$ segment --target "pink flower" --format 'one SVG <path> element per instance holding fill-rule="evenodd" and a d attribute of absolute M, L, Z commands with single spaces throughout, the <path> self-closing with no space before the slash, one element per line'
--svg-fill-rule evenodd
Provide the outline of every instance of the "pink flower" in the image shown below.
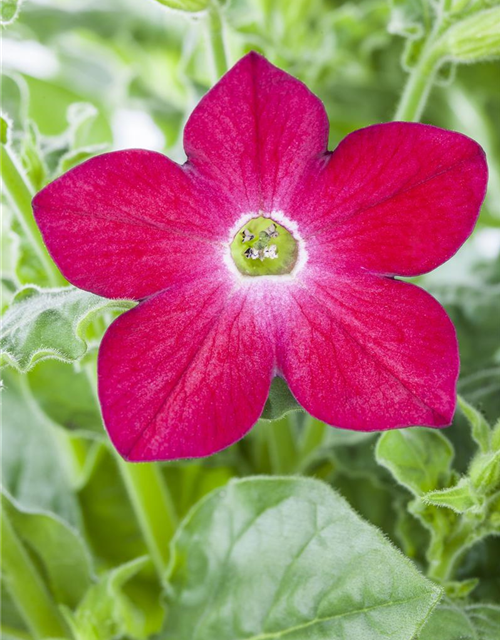
<path fill-rule="evenodd" d="M 429 271 L 451 258 L 473 230 L 486 187 L 487 169 L 482 149 L 468 137 L 431 126 L 398 122 L 371 126 L 348 135 L 333 152 L 327 152 L 328 120 L 322 103 L 301 83 L 253 52 L 239 61 L 199 103 L 186 125 L 183 142 L 188 160 L 182 167 L 158 153 L 141 150 L 120 151 L 96 157 L 71 170 L 41 191 L 34 199 L 35 216 L 49 250 L 65 277 L 76 286 L 109 298 L 131 298 L 142 302 L 116 320 L 105 334 L 99 353 L 99 393 L 105 425 L 120 455 L 134 461 L 199 457 L 214 453 L 243 437 L 260 417 L 274 375 L 284 376 L 297 400 L 309 413 L 328 424 L 355 430 L 383 430 L 413 425 L 446 426 L 454 413 L 459 360 L 455 329 L 441 306 L 419 287 L 397 280 L 393 276 L 415 276 Z"/>

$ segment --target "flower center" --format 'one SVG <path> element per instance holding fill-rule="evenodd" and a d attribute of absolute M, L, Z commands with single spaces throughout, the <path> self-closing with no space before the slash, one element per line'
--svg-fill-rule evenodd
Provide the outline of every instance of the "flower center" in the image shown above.
<path fill-rule="evenodd" d="M 230 247 L 232 258 L 238 270 L 243 274 L 247 276 L 282 275 L 290 273 L 296 264 L 298 255 L 298 246 L 296 240 L 288 230 L 271 219 L 260 216 L 250 220 L 238 231 L 233 240 Z"/>

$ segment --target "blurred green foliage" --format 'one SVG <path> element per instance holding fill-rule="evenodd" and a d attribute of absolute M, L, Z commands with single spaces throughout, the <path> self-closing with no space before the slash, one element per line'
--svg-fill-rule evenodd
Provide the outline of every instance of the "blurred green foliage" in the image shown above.
<path fill-rule="evenodd" d="M 46 611 L 49 627 L 71 629 L 74 638 L 149 637 L 162 626 L 161 585 L 150 560 L 136 560 L 149 552 L 143 524 L 123 481 L 123 470 L 107 443 L 89 372 L 95 365 L 96 345 L 113 316 L 105 301 L 73 289 L 69 294 L 72 310 L 63 305 L 55 316 L 61 331 L 42 347 L 66 360 L 37 362 L 40 327 L 54 322 L 54 309 L 41 308 L 37 328 L 27 327 L 19 352 L 11 342 L 9 349 L 30 371 L 24 376 L 9 370 L 5 380 L 2 482 L 8 494 L 6 514 L 29 566 L 48 579 L 45 589 L 64 610 Z M 88 157 L 109 149 L 136 146 L 157 149 L 182 162 L 182 127 L 194 106 L 213 82 L 204 15 L 174 13 L 153 0 L 25 0 L 16 19 L 17 2 L 2 2 L 2 19 L 9 23 L 3 31 L 2 139 L 8 138 L 35 190 Z M 170 488 L 175 511 L 180 519 L 205 495 L 235 477 L 256 474 L 300 473 L 321 478 L 336 488 L 363 517 L 378 527 L 424 571 L 440 553 L 436 545 L 447 545 L 457 523 L 472 530 L 471 543 L 446 587 L 453 600 L 442 602 L 420 636 L 421 640 L 452 639 L 455 627 L 484 640 L 494 640 L 500 627 L 498 607 L 481 604 L 500 602 L 499 537 L 500 524 L 493 516 L 500 511 L 498 495 L 480 487 L 500 446 L 499 426 L 477 455 L 478 434 L 459 411 L 452 427 L 439 433 L 413 429 L 411 437 L 385 433 L 376 445 L 376 435 L 332 430 L 295 412 L 273 425 L 263 421 L 239 444 L 205 461 L 160 465 L 161 477 Z M 331 122 L 331 147 L 356 128 L 393 119 L 400 95 L 432 29 L 434 8 L 446 5 L 450 22 L 469 19 L 476 11 L 498 11 L 499 2 L 482 0 L 361 0 L 235 0 L 223 3 L 229 63 L 253 48 L 265 54 L 268 59 L 303 80 L 324 102 Z M 449 60 L 441 67 L 422 121 L 466 133 L 481 143 L 487 154 L 490 172 L 488 195 L 473 237 L 447 265 L 417 280 L 443 303 L 457 327 L 462 365 L 458 391 L 485 414 L 491 424 L 500 416 L 500 82 L 500 65 L 494 59 L 461 66 Z M 6 201 L 2 223 L 2 310 L 15 300 L 18 311 L 26 294 L 49 284 Z M 43 534 L 52 538 L 47 553 L 60 543 L 91 587 L 81 599 L 61 586 L 68 578 L 67 567 L 55 565 L 38 540 Z M 3 636 L 7 639 L 45 636 L 28 629 L 8 589 L 3 591 Z M 291 406 L 286 387 L 267 409 L 266 418 L 277 418 Z M 463 31 L 454 37 L 453 47 L 462 46 L 461 57 L 478 55 Z M 495 51 L 495 13 L 488 13 L 485 43 Z M 67 331 L 72 319 L 82 319 L 80 336 Z M 25 314 L 19 313 L 15 325 L 20 336 Z M 204 0 L 189 0 L 195 10 Z M 286 464 L 276 453 L 287 451 Z"/>

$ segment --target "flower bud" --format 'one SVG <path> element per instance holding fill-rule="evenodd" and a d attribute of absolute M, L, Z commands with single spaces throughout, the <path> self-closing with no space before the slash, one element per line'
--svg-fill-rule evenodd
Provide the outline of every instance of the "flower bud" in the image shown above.
<path fill-rule="evenodd" d="M 444 56 L 449 56 L 459 63 L 471 63 L 500 56 L 500 6 L 470 16 L 452 26 L 444 35 L 440 43 Z"/>

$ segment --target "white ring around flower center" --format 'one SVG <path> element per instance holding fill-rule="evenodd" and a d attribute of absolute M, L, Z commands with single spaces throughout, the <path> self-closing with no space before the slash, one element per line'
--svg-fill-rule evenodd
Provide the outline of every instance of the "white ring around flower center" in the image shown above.
<path fill-rule="evenodd" d="M 307 262 L 308 256 L 305 243 L 300 234 L 297 223 L 289 218 L 281 211 L 273 211 L 269 213 L 255 212 L 242 215 L 233 226 L 230 231 L 228 240 L 224 247 L 223 259 L 226 266 L 233 276 L 241 283 L 249 284 L 251 283 L 255 285 L 257 281 L 272 281 L 281 283 L 294 281 Z M 297 244 L 298 252 L 297 260 L 291 272 L 287 274 L 275 275 L 260 275 L 256 278 L 251 276 L 245 275 L 239 271 L 233 260 L 231 253 L 231 244 L 237 233 L 251 220 L 260 217 L 264 217 L 276 222 L 285 228 L 293 237 Z"/>

